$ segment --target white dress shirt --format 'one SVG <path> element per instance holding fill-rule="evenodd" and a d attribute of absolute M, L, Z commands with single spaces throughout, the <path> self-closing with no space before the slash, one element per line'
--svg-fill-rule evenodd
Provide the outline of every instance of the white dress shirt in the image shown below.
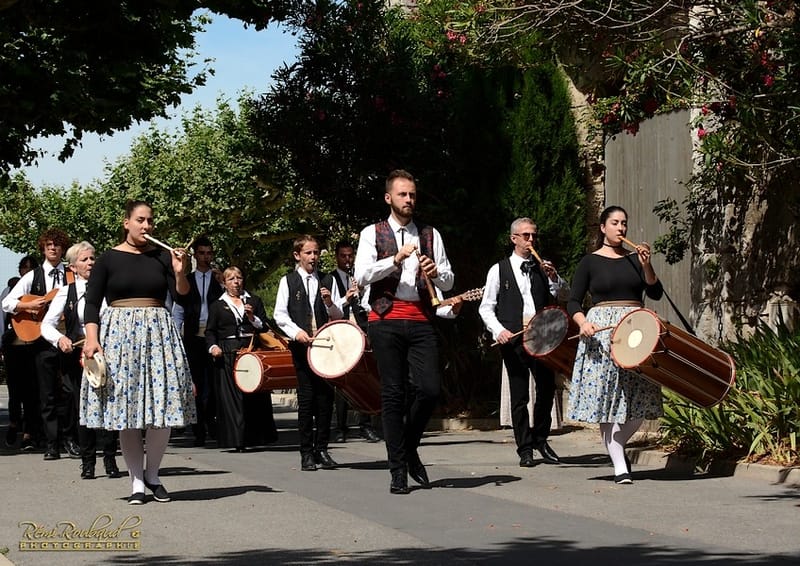
<path fill-rule="evenodd" d="M 408 301 L 420 301 L 416 286 L 419 263 L 415 253 L 404 260 L 399 268 L 394 265 L 394 256 L 389 256 L 378 261 L 377 257 L 375 224 L 365 227 L 360 234 L 358 248 L 354 264 L 355 278 L 359 285 L 365 286 L 383 279 L 398 269 L 402 269 L 399 283 L 394 295 L 396 299 Z M 445 291 L 452 289 L 454 282 L 454 275 L 445 251 L 441 236 L 437 230 L 433 228 L 433 256 L 438 272 L 437 277 L 430 279 L 435 287 Z M 415 224 L 411 222 L 405 226 L 401 226 L 393 217 L 389 217 L 388 222 L 394 233 L 398 252 L 403 244 L 414 243 L 419 247 L 419 233 Z M 403 241 L 401 234 L 401 227 L 406 230 Z"/>
<path fill-rule="evenodd" d="M 482 299 L 478 310 L 483 321 L 495 341 L 503 330 L 507 330 L 499 321 L 496 314 L 497 300 L 500 288 L 499 264 L 494 264 L 488 272 Z M 535 315 L 536 310 L 531 293 L 531 283 L 529 275 L 522 272 L 521 265 L 527 260 L 513 252 L 509 257 L 516 282 L 522 295 L 523 305 L 522 319 L 524 325 Z M 553 297 L 558 297 L 560 291 L 567 283 L 558 275 L 556 281 L 548 279 L 550 292 Z"/>
<path fill-rule="evenodd" d="M 69 286 L 65 285 L 59 289 L 48 310 L 41 323 L 41 336 L 58 349 L 58 341 L 64 336 L 59 329 L 61 317 L 65 308 L 68 295 Z M 75 279 L 77 303 L 75 308 L 81 325 L 81 334 L 86 335 L 83 331 L 84 319 L 85 296 L 87 281 L 76 274 Z M 105 298 L 101 306 L 101 314 L 106 305 Z"/>
<path fill-rule="evenodd" d="M 13 314 L 22 296 L 30 293 L 35 272 L 35 269 L 25 274 L 2 301 L 2 308 L 5 312 Z M 52 269 L 57 269 L 60 273 L 60 283 L 59 287 L 66 285 L 66 272 L 63 264 L 59 262 L 56 266 L 45 261 L 42 266 L 44 270 L 44 279 L 46 292 L 50 292 L 53 288 L 53 279 L 50 274 Z"/>
<path fill-rule="evenodd" d="M 287 276 L 280 279 L 273 316 L 278 327 L 284 335 L 294 340 L 302 329 L 291 318 L 288 311 L 289 295 Z M 297 265 L 296 270 L 300 275 L 307 289 L 310 306 L 312 311 L 319 287 L 319 276 L 317 272 L 309 273 Z M 327 309 L 329 320 L 335 320 L 343 318 L 342 310 L 337 305 L 340 299 L 337 286 L 334 284 L 330 290 L 332 303 Z"/>

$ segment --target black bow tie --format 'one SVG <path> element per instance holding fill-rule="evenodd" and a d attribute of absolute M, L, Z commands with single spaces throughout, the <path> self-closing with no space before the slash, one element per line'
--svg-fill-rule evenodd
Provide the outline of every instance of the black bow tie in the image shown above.
<path fill-rule="evenodd" d="M 538 265 L 533 258 L 529 258 L 531 259 L 526 260 L 521 263 L 521 270 L 524 274 L 528 274 L 534 272 L 538 267 Z"/>

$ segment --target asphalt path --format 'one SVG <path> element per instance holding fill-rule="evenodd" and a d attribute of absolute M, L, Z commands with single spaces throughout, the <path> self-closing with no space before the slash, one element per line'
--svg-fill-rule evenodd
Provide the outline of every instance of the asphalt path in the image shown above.
<path fill-rule="evenodd" d="M 614 485 L 613 470 L 594 430 L 571 426 L 550 438 L 563 463 L 520 469 L 510 430 L 426 433 L 420 452 L 434 486 L 431 490 L 415 489 L 408 495 L 390 495 L 385 446 L 357 439 L 331 446 L 331 454 L 340 464 L 336 470 L 299 471 L 295 410 L 275 406 L 280 432 L 277 444 L 243 453 L 192 446 L 191 434 L 174 434 L 162 466 L 162 480 L 174 500 L 165 504 L 150 499 L 142 506 L 128 506 L 129 480 L 103 477 L 101 461 L 95 480 L 80 480 L 78 460 L 43 461 L 41 452 L 22 453 L 14 449 L 0 448 L 0 548 L 9 547 L 5 558 L 17 565 L 86 564 L 231 565 L 332 563 L 383 564 L 508 564 L 675 565 L 696 564 L 755 565 L 800 563 L 800 487 L 739 474 L 731 476 L 696 474 L 651 451 L 634 454 L 633 486 Z M 66 551 L 20 549 L 85 544 L 117 544 L 117 549 Z M 0 407 L 0 432 L 4 438 L 8 414 Z M 106 535 L 79 533 L 106 524 Z"/>

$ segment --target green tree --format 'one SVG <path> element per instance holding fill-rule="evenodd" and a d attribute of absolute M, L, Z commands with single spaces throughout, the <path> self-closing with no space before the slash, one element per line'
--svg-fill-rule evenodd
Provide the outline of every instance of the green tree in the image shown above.
<path fill-rule="evenodd" d="M 511 108 L 508 122 L 512 151 L 508 187 L 501 197 L 502 204 L 514 217 L 529 216 L 536 222 L 542 235 L 540 243 L 550 258 L 560 268 L 563 276 L 568 277 L 585 251 L 584 203 L 585 193 L 582 183 L 577 136 L 571 112 L 571 102 L 566 81 L 556 65 L 544 60 L 539 66 L 518 73 L 514 93 L 517 103 Z"/>
<path fill-rule="evenodd" d="M 66 141 L 60 157 L 69 157 L 85 132 L 108 134 L 165 114 L 165 108 L 179 105 L 181 96 L 204 84 L 208 69 L 194 61 L 195 36 L 208 21 L 208 10 L 229 15 L 259 29 L 286 16 L 289 8 L 301 0 L 137 0 L 133 1 L 117 0 L 5 0 L 0 3 L 0 122 L 0 174 L 10 169 L 35 162 L 37 155 L 29 142 L 40 136 L 66 135 Z"/>
<path fill-rule="evenodd" d="M 130 152 L 110 168 L 108 180 L 99 186 L 83 189 L 74 185 L 69 191 L 59 187 L 33 188 L 21 174 L 14 177 L 11 190 L 0 193 L 0 243 L 19 252 L 30 251 L 38 236 L 55 217 L 74 240 L 88 239 L 101 251 L 119 242 L 123 207 L 127 199 L 141 199 L 153 204 L 156 216 L 156 237 L 176 247 L 185 245 L 198 235 L 207 234 L 215 244 L 221 265 L 235 264 L 243 268 L 248 277 L 248 284 L 255 289 L 289 258 L 290 240 L 299 233 L 318 232 L 331 222 L 331 215 L 301 191 L 273 185 L 266 181 L 269 175 L 259 156 L 259 144 L 250 131 L 245 109 L 237 113 L 227 102 L 219 102 L 214 112 L 198 109 L 183 118 L 182 131 L 172 134 L 154 128 L 136 140 Z"/>

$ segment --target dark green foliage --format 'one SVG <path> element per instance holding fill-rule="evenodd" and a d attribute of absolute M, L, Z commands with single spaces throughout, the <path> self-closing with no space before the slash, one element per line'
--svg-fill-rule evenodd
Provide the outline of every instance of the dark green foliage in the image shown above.
<path fill-rule="evenodd" d="M 516 103 L 511 107 L 507 124 L 512 150 L 508 186 L 502 193 L 501 201 L 510 221 L 517 217 L 528 216 L 536 222 L 540 232 L 540 254 L 552 260 L 565 276 L 569 275 L 585 251 L 584 203 L 585 197 L 579 159 L 579 149 L 566 81 L 553 63 L 543 60 L 538 66 L 521 72 L 515 80 L 513 95 Z"/>

